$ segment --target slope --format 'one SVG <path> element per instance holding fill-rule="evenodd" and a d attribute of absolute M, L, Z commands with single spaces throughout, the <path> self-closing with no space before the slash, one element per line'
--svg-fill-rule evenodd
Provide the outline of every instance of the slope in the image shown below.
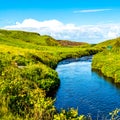
<path fill-rule="evenodd" d="M 93 57 L 92 68 L 95 70 L 99 70 L 104 76 L 112 78 L 115 83 L 120 83 L 120 38 L 115 39 L 111 40 L 110 40 L 99 44 L 95 46 L 98 47 L 104 48 L 103 52 L 101 52 L 97 54 Z"/>
<path fill-rule="evenodd" d="M 117 43 L 115 42 L 120 41 L 120 37 L 118 37 L 118 38 L 104 41 L 105 42 L 98 43 L 95 47 L 103 49 L 105 49 L 110 46 L 112 47 Z"/>
<path fill-rule="evenodd" d="M 26 44 L 27 46 L 30 45 L 28 46 L 33 45 L 31 46 L 35 45 L 50 46 L 58 46 L 59 44 L 55 39 L 51 37 L 46 35 L 42 36 L 40 34 L 32 32 L 19 31 L 11 30 L 0 30 L 0 43 L 11 45 L 18 46 L 18 44 L 22 46 L 22 47 Z"/>

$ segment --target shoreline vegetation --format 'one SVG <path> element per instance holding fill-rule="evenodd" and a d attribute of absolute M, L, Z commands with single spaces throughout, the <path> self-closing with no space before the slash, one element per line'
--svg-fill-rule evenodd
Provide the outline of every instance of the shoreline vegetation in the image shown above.
<path fill-rule="evenodd" d="M 46 95 L 50 93 L 59 87 L 60 83 L 57 72 L 55 71 L 56 65 L 57 67 L 58 62 L 67 58 L 76 58 L 84 56 L 96 54 L 93 60 L 92 66 L 96 69 L 96 68 L 100 69 L 102 65 L 95 64 L 103 59 L 102 64 L 109 59 L 108 55 L 110 54 L 113 56 L 111 57 L 112 61 L 109 64 L 113 62 L 115 57 L 117 55 L 116 60 L 116 66 L 119 61 L 119 57 L 118 53 L 102 51 L 107 48 L 101 46 L 86 44 L 88 43 L 82 43 L 74 42 L 72 47 L 72 42 L 65 42 L 65 44 L 61 43 L 62 41 L 58 42 L 58 41 L 51 37 L 46 35 L 42 36 L 37 33 L 20 31 L 10 30 L 0 30 L 0 99 L 0 120 L 57 120 L 85 120 L 90 118 L 83 115 L 78 115 L 78 111 L 71 108 L 69 111 L 62 110 L 59 114 L 53 104 L 54 100 Z M 119 78 L 120 74 L 116 74 L 115 79 Z M 106 55 L 104 58 L 104 54 Z M 114 53 L 115 56 L 113 57 Z M 101 56 L 101 60 L 100 57 L 98 57 Z"/>
<path fill-rule="evenodd" d="M 92 69 L 95 70 L 99 71 L 100 72 L 105 76 L 109 78 L 113 78 L 112 79 L 115 84 L 120 83 L 120 38 L 118 38 L 114 40 L 107 41 L 96 46 L 103 46 L 102 44 L 106 45 L 105 44 L 107 45 L 103 47 L 105 47 L 105 49 L 101 52 L 100 52 L 93 57 L 92 65 Z"/>
<path fill-rule="evenodd" d="M 80 57 L 86 55 L 96 54 L 99 50 L 86 43 L 83 43 L 79 46 L 73 46 L 71 41 L 68 45 L 62 46 L 58 41 L 51 37 L 46 35 L 42 36 L 37 33 L 28 32 L 20 31 L 4 30 L 0 30 L 0 99 L 0 119 L 5 120 L 17 120 L 21 119 L 38 120 L 53 120 L 75 118 L 73 119 L 84 118 L 84 116 L 78 116 L 77 110 L 71 109 L 68 112 L 63 110 L 61 113 L 57 113 L 55 107 L 53 106 L 54 100 L 46 95 L 59 87 L 60 83 L 57 73 L 55 69 L 59 61 L 68 58 L 75 58 Z M 79 44 L 74 42 L 74 45 Z"/>

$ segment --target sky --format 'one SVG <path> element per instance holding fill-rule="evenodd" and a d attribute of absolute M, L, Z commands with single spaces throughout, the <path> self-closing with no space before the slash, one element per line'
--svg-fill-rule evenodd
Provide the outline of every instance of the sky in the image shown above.
<path fill-rule="evenodd" d="M 3 29 L 21 30 L 37 32 L 43 35 L 47 34 L 57 39 L 62 40 L 68 40 L 92 43 L 98 43 L 106 40 L 115 38 L 120 36 L 120 1 L 118 0 L 11 0 L 13 1 L 7 0 L 1 0 L 0 5 L 0 28 Z"/>

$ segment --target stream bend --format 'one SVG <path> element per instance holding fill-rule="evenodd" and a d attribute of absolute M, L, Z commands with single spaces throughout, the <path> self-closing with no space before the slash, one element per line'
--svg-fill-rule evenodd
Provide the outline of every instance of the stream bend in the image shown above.
<path fill-rule="evenodd" d="M 91 70 L 91 66 L 92 56 L 86 56 L 78 59 L 69 59 L 61 61 L 58 65 L 56 69 L 56 70 L 58 73 L 60 80 L 61 81 L 60 86 L 56 94 L 56 99 L 55 104 L 54 104 L 58 111 L 62 110 L 60 109 L 62 108 L 68 110 L 68 108 L 73 108 L 78 109 L 79 114 L 89 115 L 87 114 L 90 113 L 93 118 L 96 118 L 98 115 L 102 117 L 105 116 L 107 117 L 109 113 L 110 112 L 117 108 L 120 108 L 120 87 L 118 86 L 116 87 L 113 83 L 108 80 L 107 80 L 102 76 L 101 76 L 97 73 Z"/>

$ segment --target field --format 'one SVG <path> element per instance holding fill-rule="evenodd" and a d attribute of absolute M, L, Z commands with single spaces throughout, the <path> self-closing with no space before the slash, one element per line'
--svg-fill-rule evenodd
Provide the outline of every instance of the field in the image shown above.
<path fill-rule="evenodd" d="M 20 31 L 14 31 L 0 30 L 0 99 L 0 120 L 22 120 L 20 119 L 29 120 L 49 120 L 74 119 L 82 119 L 86 117 L 82 115 L 78 116 L 77 110 L 71 109 L 67 112 L 63 110 L 59 114 L 53 105 L 54 101 L 51 97 L 48 97 L 48 94 L 55 90 L 59 87 L 60 83 L 57 73 L 55 69 L 59 61 L 68 58 L 75 58 L 83 56 L 88 55 L 94 54 L 101 50 L 101 49 L 96 48 L 89 44 L 85 43 L 80 43 L 80 45 L 74 43 L 72 47 L 71 41 L 70 44 L 64 46 L 64 45 L 53 38 L 49 36 L 42 36 L 37 33 L 28 32 Z"/>
<path fill-rule="evenodd" d="M 104 47 L 104 48 L 103 52 L 101 52 L 95 55 L 93 59 L 92 66 L 93 69 L 96 70 L 100 71 L 104 76 L 112 78 L 115 83 L 120 83 L 120 42 L 119 40 L 120 38 L 116 38 L 118 39 L 111 40 L 98 44 L 97 47 L 99 46 L 100 47 Z"/>

